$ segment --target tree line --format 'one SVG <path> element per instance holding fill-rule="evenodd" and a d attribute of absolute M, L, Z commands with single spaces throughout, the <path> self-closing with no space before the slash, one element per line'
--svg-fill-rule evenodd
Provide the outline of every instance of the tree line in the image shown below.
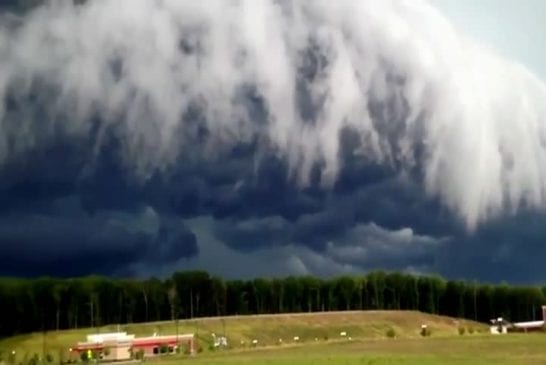
<path fill-rule="evenodd" d="M 202 271 L 177 272 L 167 279 L 126 280 L 95 276 L 70 279 L 41 278 L 33 279 L 0 278 L 0 337 L 24 333 L 142 322 L 171 320 L 215 316 L 348 310 L 418 310 L 424 312 L 487 322 L 492 318 L 501 316 L 514 321 L 541 319 L 541 305 L 545 303 L 546 287 L 531 287 L 479 284 L 474 282 L 448 281 L 436 276 L 418 276 L 399 273 L 374 272 L 359 276 L 342 276 L 326 279 L 309 276 L 268 279 L 260 278 L 249 280 L 225 280 Z"/>

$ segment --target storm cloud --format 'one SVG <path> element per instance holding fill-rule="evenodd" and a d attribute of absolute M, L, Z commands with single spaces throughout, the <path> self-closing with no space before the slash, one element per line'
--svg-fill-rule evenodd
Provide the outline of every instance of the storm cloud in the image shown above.
<path fill-rule="evenodd" d="M 519 237 L 528 216 L 540 217 L 546 202 L 546 89 L 544 83 L 519 64 L 498 55 L 457 31 L 435 8 L 423 1 L 222 1 L 134 0 L 129 3 L 113 1 L 37 1 L 26 7 L 15 3 L 0 12 L 0 266 L 7 273 L 71 275 L 92 272 L 129 275 L 192 267 L 201 262 L 205 270 L 219 268 L 206 257 L 214 247 L 237 259 L 265 256 L 277 257 L 276 269 L 262 271 L 249 267 L 241 276 L 260 272 L 333 274 L 382 268 L 496 279 L 476 270 L 465 271 L 465 265 L 478 259 L 496 268 L 500 257 L 484 253 L 518 248 L 517 240 L 497 237 Z M 525 248 L 540 246 L 539 239 L 526 239 Z M 513 278 L 522 282 L 531 278 L 523 274 Z M 73 262 L 79 272 L 63 269 Z M 525 268 L 524 260 L 513 265 Z"/>

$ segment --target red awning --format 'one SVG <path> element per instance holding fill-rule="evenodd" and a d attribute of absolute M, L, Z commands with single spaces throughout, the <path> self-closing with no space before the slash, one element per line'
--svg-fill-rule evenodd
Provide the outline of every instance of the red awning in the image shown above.
<path fill-rule="evenodd" d="M 104 345 L 102 344 L 81 344 L 74 347 L 73 346 L 73 350 L 77 351 L 96 350 L 100 350 L 104 349 Z"/>
<path fill-rule="evenodd" d="M 151 346 L 172 345 L 176 345 L 177 343 L 176 338 L 172 338 L 174 339 L 145 339 L 139 340 L 135 339 L 133 342 L 133 346 L 137 347 L 144 346 Z"/>

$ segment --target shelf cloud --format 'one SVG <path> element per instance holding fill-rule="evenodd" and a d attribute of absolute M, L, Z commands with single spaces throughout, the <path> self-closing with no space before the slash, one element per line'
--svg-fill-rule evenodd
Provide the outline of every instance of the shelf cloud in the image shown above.
<path fill-rule="evenodd" d="M 217 221 L 210 229 L 230 247 L 250 252 L 252 247 L 303 246 L 338 258 L 370 241 L 368 250 L 386 251 L 376 239 L 357 241 L 357 232 L 364 231 L 363 238 L 410 233 L 419 241 L 433 234 L 434 240 L 456 242 L 478 234 L 483 227 L 524 211 L 541 211 L 546 205 L 546 85 L 523 66 L 501 56 L 457 31 L 438 10 L 425 1 L 236 0 L 226 1 L 133 0 L 129 3 L 114 1 L 45 1 L 26 6 L 20 1 L 0 10 L 0 194 L 6 198 L 0 215 L 37 224 L 36 214 L 52 219 L 62 213 L 51 207 L 62 197 L 76 198 L 87 223 L 110 227 L 103 218 L 109 214 L 137 214 L 149 208 L 171 227 L 178 226 L 172 221 L 208 217 Z M 393 260 L 422 260 L 426 250 L 440 251 L 437 245 L 422 244 L 418 253 L 394 254 Z M 180 257 L 196 255 L 199 249 L 191 232 L 186 232 L 191 249 L 171 251 Z M 332 253 L 334 241 L 344 242 L 344 251 Z M 158 227 L 146 242 L 162 238 Z"/>

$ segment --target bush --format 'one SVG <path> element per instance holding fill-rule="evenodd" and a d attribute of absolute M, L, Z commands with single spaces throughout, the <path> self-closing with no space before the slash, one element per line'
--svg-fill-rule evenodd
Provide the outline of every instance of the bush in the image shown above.
<path fill-rule="evenodd" d="M 63 365 L 64 363 L 68 363 L 69 360 L 66 360 L 65 351 L 61 348 L 59 348 L 58 351 L 58 363 L 59 365 Z"/>
<path fill-rule="evenodd" d="M 386 336 L 389 338 L 394 338 L 396 335 L 396 333 L 394 329 L 393 328 L 389 328 L 386 332 Z"/>
<path fill-rule="evenodd" d="M 26 363 L 28 365 L 38 365 L 39 361 L 39 357 L 38 354 L 35 353 Z"/>
<path fill-rule="evenodd" d="M 47 363 L 52 363 L 53 361 L 53 357 L 52 355 L 48 353 L 47 355 L 46 353 L 45 359 Z"/>
<path fill-rule="evenodd" d="M 472 327 L 468 327 L 467 331 L 469 334 L 473 334 L 474 332 L 474 328 Z"/>
<path fill-rule="evenodd" d="M 422 327 L 420 333 L 421 336 L 424 337 L 429 337 L 431 336 L 431 332 L 430 328 L 426 327 Z"/>
<path fill-rule="evenodd" d="M 465 328 L 463 327 L 459 327 L 458 330 L 459 335 L 464 335 L 465 333 Z"/>
<path fill-rule="evenodd" d="M 16 364 L 16 356 L 13 352 L 8 355 L 8 363 L 14 365 Z"/>
<path fill-rule="evenodd" d="M 161 354 L 165 354 L 169 352 L 169 349 L 167 345 L 163 344 L 164 345 L 160 345 L 160 349 L 159 349 Z"/>
<path fill-rule="evenodd" d="M 329 340 L 329 338 L 326 334 L 326 336 L 324 336 L 324 340 L 327 341 Z"/>
<path fill-rule="evenodd" d="M 143 360 L 144 358 L 144 351 L 143 349 L 139 349 L 135 354 L 135 358 L 138 360 Z"/>

